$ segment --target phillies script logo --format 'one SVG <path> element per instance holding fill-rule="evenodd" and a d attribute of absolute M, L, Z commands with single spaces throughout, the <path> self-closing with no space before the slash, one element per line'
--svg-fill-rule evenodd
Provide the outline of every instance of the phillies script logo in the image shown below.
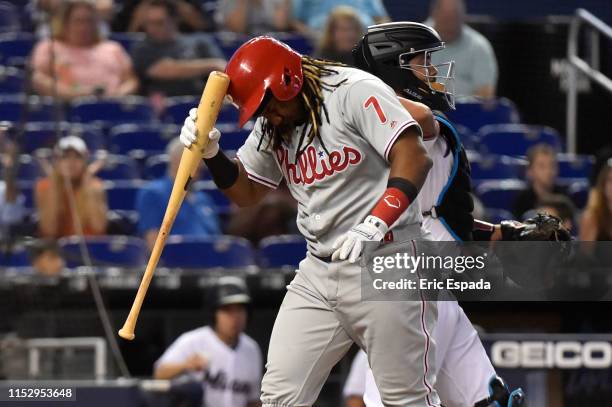
<path fill-rule="evenodd" d="M 288 181 L 297 184 L 311 184 L 332 175 L 337 172 L 343 172 L 350 165 L 354 165 L 358 163 L 362 160 L 362 154 L 356 149 L 348 146 L 344 146 L 341 151 L 334 150 L 328 155 L 323 152 L 317 152 L 313 146 L 309 146 L 299 158 L 297 165 L 289 161 L 288 156 L 288 150 L 282 147 L 276 151 L 277 159 L 286 175 Z"/>

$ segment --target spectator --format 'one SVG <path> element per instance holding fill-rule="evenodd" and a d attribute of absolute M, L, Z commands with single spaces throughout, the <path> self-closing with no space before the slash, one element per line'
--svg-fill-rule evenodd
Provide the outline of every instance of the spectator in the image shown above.
<path fill-rule="evenodd" d="M 3 178 L 0 182 L 0 239 L 6 236 L 12 236 L 12 227 L 18 224 L 25 217 L 24 196 L 20 194 L 15 181 L 15 171 L 16 167 L 15 162 L 17 157 L 15 144 L 5 139 L 3 134 L 0 140 L 3 146 L 0 150 L 0 168 L 2 168 Z"/>
<path fill-rule="evenodd" d="M 537 144 L 529 149 L 527 153 L 528 165 L 526 174 L 530 184 L 528 188 L 520 193 L 516 198 L 513 204 L 513 214 L 516 219 L 521 219 L 523 214 L 527 211 L 535 208 L 538 202 L 549 197 L 551 194 L 564 194 L 564 190 L 556 184 L 558 173 L 558 165 L 556 157 L 556 152 L 549 144 Z"/>
<path fill-rule="evenodd" d="M 176 7 L 178 26 L 178 30 L 183 33 L 214 31 L 215 29 L 212 19 L 203 11 L 201 0 L 168 0 Z M 137 32 L 145 30 L 145 15 L 149 0 L 125 0 L 122 7 L 117 14 L 112 25 L 113 31 L 126 32 Z"/>
<path fill-rule="evenodd" d="M 363 34 L 364 30 L 356 10 L 347 6 L 337 6 L 331 13 L 328 18 L 317 50 L 315 54 L 316 57 L 339 62 L 349 65 L 353 65 L 353 61 L 352 50 Z"/>
<path fill-rule="evenodd" d="M 583 213 L 580 227 L 579 240 L 586 241 L 612 241 L 612 158 L 610 158 L 600 171 L 595 185 L 590 193 L 586 208 Z"/>
<path fill-rule="evenodd" d="M 346 381 L 343 390 L 343 399 L 344 397 L 346 407 L 365 407 L 364 399 L 367 371 L 368 365 L 366 353 L 360 349 L 354 358 Z"/>
<path fill-rule="evenodd" d="M 112 41 L 102 40 L 99 33 L 96 8 L 88 1 L 78 0 L 67 2 L 60 16 L 60 27 L 54 40 L 46 39 L 39 42 L 35 47 L 32 54 L 33 86 L 38 93 L 45 95 L 56 95 L 62 99 L 69 101 L 77 97 L 92 95 L 115 97 L 123 96 L 134 93 L 138 87 L 138 81 L 133 71 L 131 60 L 119 43 Z"/>
<path fill-rule="evenodd" d="M 219 26 L 226 30 L 253 36 L 260 35 L 267 32 L 274 31 L 287 31 L 289 27 L 291 8 L 290 0 L 219 0 L 216 15 L 216 21 Z"/>
<path fill-rule="evenodd" d="M 528 217 L 524 217 L 524 219 L 534 216 L 539 212 L 545 212 L 560 219 L 564 227 L 572 234 L 574 227 L 575 207 L 571 200 L 566 196 L 558 194 L 553 194 L 539 201 L 537 207 L 532 215 Z"/>
<path fill-rule="evenodd" d="M 57 16 L 70 0 L 30 0 L 29 7 L 31 11 L 33 21 L 35 21 L 37 28 L 37 33 L 40 38 L 48 37 L 51 31 L 50 24 L 55 16 Z M 114 0 L 92 0 L 91 3 L 93 3 L 100 18 L 100 29 L 105 35 L 110 31 L 109 24 L 113 16 L 115 7 Z"/>
<path fill-rule="evenodd" d="M 143 14 L 143 22 L 147 37 L 144 42 L 135 45 L 132 54 L 135 67 L 142 84 L 142 93 L 148 95 L 174 96 L 185 95 L 200 95 L 203 88 L 203 81 L 210 72 L 214 70 L 224 71 L 225 61 L 220 50 L 214 44 L 201 41 L 191 41 L 179 35 L 176 29 L 176 9 L 172 2 L 165 0 L 151 0 Z"/>
<path fill-rule="evenodd" d="M 293 0 L 293 26 L 299 32 L 310 37 L 316 38 L 323 29 L 326 21 L 333 9 L 340 5 L 349 6 L 358 11 L 359 16 L 363 27 L 375 24 L 389 22 L 390 20 L 381 0 L 346 0 L 342 1 L 334 0 Z"/>
<path fill-rule="evenodd" d="M 148 245 L 152 250 L 164 215 L 178 169 L 182 153 L 184 148 L 178 139 L 170 142 L 167 148 L 167 153 L 169 157 L 168 173 L 165 177 L 152 181 L 139 190 L 136 199 L 136 209 L 139 214 L 138 231 L 145 239 Z M 202 191 L 188 193 L 178 213 L 170 234 L 179 235 L 208 236 L 221 234 L 218 218 L 214 210 L 213 200 Z"/>
<path fill-rule="evenodd" d="M 33 268 L 39 275 L 47 277 L 53 277 L 58 275 L 65 267 L 65 262 L 62 256 L 59 248 L 56 242 L 43 240 L 35 243 L 30 247 L 30 254 Z"/>
<path fill-rule="evenodd" d="M 464 23 L 466 11 L 464 0 L 433 0 L 429 19 L 426 24 L 434 27 L 446 44 L 445 49 L 431 54 L 432 64 L 439 64 L 451 60 L 455 61 L 455 82 L 456 87 L 455 94 L 459 96 L 475 96 L 487 98 L 495 97 L 498 74 L 497 61 L 491 44 L 485 37 Z"/>
<path fill-rule="evenodd" d="M 219 282 L 215 303 L 214 323 L 212 327 L 206 326 L 184 333 L 169 347 L 155 364 L 153 376 L 157 379 L 171 379 L 184 374 L 190 374 L 201 380 L 204 394 L 203 406 L 228 407 L 249 407 L 260 406 L 260 384 L 262 376 L 262 356 L 258 344 L 243 332 L 247 321 L 247 305 L 250 301 L 245 282 L 238 277 L 222 277 Z"/>
<path fill-rule="evenodd" d="M 101 180 L 94 175 L 103 165 L 103 161 L 97 160 L 88 166 L 88 150 L 84 141 L 76 136 L 68 136 L 59 140 L 55 149 L 54 164 L 50 165 L 44 161 L 40 162 L 48 176 L 38 181 L 35 187 L 35 203 L 39 218 L 39 234 L 45 238 L 56 238 L 82 233 L 86 235 L 101 235 L 106 232 L 107 220 L 106 216 L 108 204 L 105 191 Z"/>

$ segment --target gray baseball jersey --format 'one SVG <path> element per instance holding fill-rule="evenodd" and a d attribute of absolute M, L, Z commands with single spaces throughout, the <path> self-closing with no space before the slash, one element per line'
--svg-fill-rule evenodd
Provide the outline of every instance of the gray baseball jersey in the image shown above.
<path fill-rule="evenodd" d="M 295 163 L 298 134 L 302 131 L 302 126 L 295 129 L 295 138 L 274 152 L 264 139 L 258 152 L 261 135 L 261 118 L 257 121 L 253 130 L 237 155 L 251 179 L 272 188 L 276 188 L 284 177 L 293 196 L 298 202 L 297 226 L 307 240 L 309 251 L 318 256 L 327 256 L 331 254 L 334 240 L 364 219 L 385 191 L 389 172 L 389 153 L 393 144 L 401 133 L 411 126 L 421 131 L 417 123 L 399 102 L 393 90 L 371 74 L 353 68 L 343 67 L 333 67 L 339 73 L 323 78 L 327 83 L 334 84 L 346 81 L 334 90 L 322 90 L 330 120 L 328 124 L 324 114 L 320 133 L 328 155 L 318 139 L 314 140 Z M 422 222 L 421 212 L 418 203 L 414 201 L 393 226 L 408 225 Z"/>

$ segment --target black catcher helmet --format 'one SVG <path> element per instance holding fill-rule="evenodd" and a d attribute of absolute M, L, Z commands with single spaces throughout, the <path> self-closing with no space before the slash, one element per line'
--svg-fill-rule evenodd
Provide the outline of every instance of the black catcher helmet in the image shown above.
<path fill-rule="evenodd" d="M 355 66 L 377 76 L 390 86 L 400 92 L 402 96 L 425 104 L 432 109 L 444 111 L 454 109 L 454 80 L 453 75 L 454 61 L 436 65 L 430 65 L 428 57 L 430 53 L 443 49 L 445 45 L 436 31 L 432 28 L 424 24 L 412 22 L 396 22 L 370 26 L 353 51 Z M 410 64 L 410 60 L 421 53 L 425 53 L 425 65 Z M 417 68 L 425 75 L 426 80 L 419 79 L 414 73 Z M 429 70 L 432 66 L 437 70 L 437 74 L 433 76 L 429 75 Z"/>
<path fill-rule="evenodd" d="M 233 276 L 224 276 L 219 279 L 213 301 L 214 308 L 218 308 L 230 304 L 244 304 L 246 305 L 250 303 L 250 298 L 245 281 L 241 278 Z"/>

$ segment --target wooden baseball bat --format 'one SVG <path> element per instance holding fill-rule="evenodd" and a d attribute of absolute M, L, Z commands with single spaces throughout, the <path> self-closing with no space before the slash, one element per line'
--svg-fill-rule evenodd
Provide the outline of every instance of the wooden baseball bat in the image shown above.
<path fill-rule="evenodd" d="M 128 316 L 123 326 L 118 333 L 123 339 L 132 340 L 135 336 L 135 327 L 146 293 L 170 231 L 191 182 L 198 170 L 203 153 L 209 140 L 208 135 L 215 123 L 229 85 L 229 78 L 225 73 L 214 71 L 209 76 L 198 107 L 196 124 L 198 131 L 198 140 L 189 148 L 185 148 L 182 154 L 178 170 L 163 220 L 152 251 L 134 301 Z"/>

